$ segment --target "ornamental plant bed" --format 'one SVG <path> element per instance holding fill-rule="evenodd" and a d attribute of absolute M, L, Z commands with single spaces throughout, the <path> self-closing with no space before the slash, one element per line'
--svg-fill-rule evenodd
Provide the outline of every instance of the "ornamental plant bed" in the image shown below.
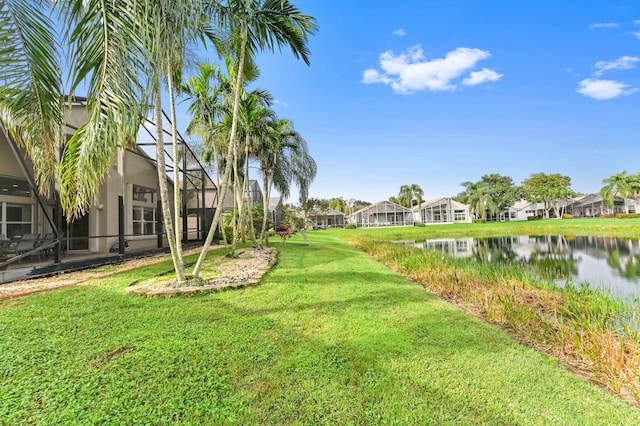
<path fill-rule="evenodd" d="M 249 285 L 258 284 L 266 272 L 274 266 L 277 260 L 277 250 L 273 248 L 249 248 L 238 250 L 236 258 L 230 258 L 220 255 L 208 259 L 202 271 L 202 278 L 188 277 L 186 283 L 178 286 L 172 269 L 158 276 L 141 282 L 133 282 L 126 288 L 126 293 L 151 297 L 166 297 L 187 296 L 225 290 L 245 287 Z"/>

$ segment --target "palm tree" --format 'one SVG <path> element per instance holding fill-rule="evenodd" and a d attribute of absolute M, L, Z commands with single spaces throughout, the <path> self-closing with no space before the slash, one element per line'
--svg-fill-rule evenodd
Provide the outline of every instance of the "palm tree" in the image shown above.
<path fill-rule="evenodd" d="M 424 192 L 419 185 L 415 184 L 409 185 L 402 185 L 397 199 L 401 205 L 410 208 L 413 206 L 413 200 L 416 200 L 418 206 L 422 204 Z"/>
<path fill-rule="evenodd" d="M 161 93 L 163 83 L 167 85 L 171 108 L 173 159 L 175 164 L 179 156 L 176 123 L 175 101 L 177 82 L 181 77 L 185 50 L 203 31 L 209 10 L 205 7 L 210 2 L 191 0 L 135 0 L 115 2 L 87 1 L 62 2 L 66 4 L 67 26 L 72 29 L 69 37 L 74 47 L 72 58 L 75 78 L 72 87 L 89 78 L 88 110 L 89 118 L 88 123 L 75 133 L 63 155 L 61 169 L 61 182 L 75 182 L 76 195 L 67 201 L 67 208 L 75 208 L 80 214 L 89 195 L 95 193 L 95 183 L 101 180 L 111 161 L 120 141 L 132 144 L 152 98 L 155 106 L 157 166 L 164 222 L 178 283 L 185 281 L 178 223 L 180 212 L 180 191 L 174 187 L 174 217 L 172 222 L 168 193 L 163 135 Z M 178 166 L 174 164 L 174 184 L 180 181 Z M 105 116 L 111 127 L 104 127 Z"/>
<path fill-rule="evenodd" d="M 309 64 L 309 51 L 307 45 L 308 36 L 316 32 L 317 26 L 313 17 L 303 14 L 288 0 L 229 0 L 226 5 L 217 4 L 218 18 L 218 23 L 221 28 L 229 29 L 238 46 L 236 64 L 235 81 L 233 89 L 233 105 L 232 122 L 229 140 L 228 158 L 232 157 L 234 148 L 237 144 L 236 135 L 240 98 L 240 90 L 244 85 L 243 79 L 244 75 L 243 69 L 247 57 L 252 58 L 260 51 L 267 49 L 272 51 L 277 47 L 288 45 L 295 57 L 303 59 L 305 63 Z M 206 254 L 213 238 L 214 231 L 219 221 L 221 209 L 217 209 L 213 219 L 213 223 L 193 272 L 195 276 L 199 275 Z M 220 199 L 224 199 L 229 181 L 232 163 L 228 162 L 225 168 L 224 180 L 220 192 Z"/>
<path fill-rule="evenodd" d="M 618 195 L 625 198 L 635 197 L 640 191 L 640 177 L 638 174 L 630 175 L 625 171 L 614 175 L 606 179 L 602 180 L 602 184 L 604 185 L 600 191 L 600 195 L 602 196 L 604 202 L 611 206 L 614 204 L 614 196 Z"/>
<path fill-rule="evenodd" d="M 251 195 L 249 189 L 249 165 L 251 157 L 257 157 L 257 152 L 260 148 L 259 142 L 268 135 L 268 122 L 275 117 L 275 113 L 267 107 L 270 106 L 273 99 L 269 92 L 261 90 L 255 90 L 249 93 L 243 93 L 241 101 L 240 112 L 240 132 L 245 140 L 245 150 L 243 159 L 245 167 L 244 175 L 242 181 L 236 177 L 236 180 L 242 183 L 237 199 L 239 202 L 238 208 L 241 227 L 241 235 L 245 235 L 244 229 L 245 221 L 248 218 L 250 222 L 248 226 L 253 245 L 257 247 L 257 243 L 254 233 L 254 229 L 249 218 L 245 216 L 243 199 L 245 194 L 247 198 L 248 210 L 252 210 L 251 202 L 252 204 Z"/>
<path fill-rule="evenodd" d="M 181 210 L 181 194 L 177 186 L 180 181 L 179 168 L 177 164 L 180 153 L 178 148 L 177 117 L 175 106 L 175 98 L 180 87 L 181 76 L 187 47 L 196 41 L 199 36 L 204 33 L 209 11 L 206 6 L 208 2 L 187 0 L 148 0 L 145 4 L 149 24 L 144 27 L 144 40 L 149 52 L 145 57 L 151 65 L 149 79 L 154 95 L 156 130 L 156 156 L 164 223 L 171 252 L 178 286 L 186 281 L 179 225 Z M 162 119 L 161 92 L 163 82 L 168 87 L 171 121 L 174 192 L 173 197 L 174 216 L 172 224 L 166 172 Z"/>
<path fill-rule="evenodd" d="M 466 187 L 465 194 L 465 202 L 470 205 L 477 219 L 486 220 L 487 209 L 491 214 L 496 214 L 498 210 L 498 206 L 491 197 L 489 190 L 485 185 L 480 182 L 475 183 L 469 182 L 463 182 L 461 185 Z"/>
<path fill-rule="evenodd" d="M 294 130 L 292 122 L 287 119 L 277 119 L 269 122 L 270 131 L 267 137 L 261 140 L 262 144 L 257 151 L 263 182 L 263 191 L 266 201 L 270 199 L 272 187 L 276 188 L 284 199 L 290 195 L 291 184 L 299 186 L 301 199 L 306 201 L 308 197 L 308 189 L 316 174 L 317 167 L 315 162 L 309 153 L 306 142 L 298 132 Z M 268 243 L 267 223 L 268 209 L 268 203 L 264 202 L 263 221 L 260 238 L 264 243 Z"/>
<path fill-rule="evenodd" d="M 413 183 L 410 187 L 412 192 L 412 204 L 414 199 L 416 200 L 416 205 L 420 207 L 423 202 L 423 200 L 424 192 L 419 185 Z"/>

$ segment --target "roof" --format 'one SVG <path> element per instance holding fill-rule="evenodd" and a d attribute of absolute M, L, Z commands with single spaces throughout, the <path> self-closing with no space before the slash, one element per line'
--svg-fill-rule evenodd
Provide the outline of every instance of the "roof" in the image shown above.
<path fill-rule="evenodd" d="M 421 205 L 412 207 L 414 211 L 418 211 L 429 207 L 438 206 L 446 204 L 449 204 L 455 208 L 464 208 L 462 209 L 468 208 L 468 205 L 459 202 L 454 200 L 450 197 L 440 197 L 424 201 Z"/>
<path fill-rule="evenodd" d="M 385 201 L 381 201 L 374 203 L 359 210 L 350 215 L 351 216 L 355 215 L 359 213 L 367 211 L 375 208 L 378 213 L 394 212 L 400 210 L 400 211 L 409 213 L 413 211 L 408 208 L 394 203 L 386 200 Z"/>

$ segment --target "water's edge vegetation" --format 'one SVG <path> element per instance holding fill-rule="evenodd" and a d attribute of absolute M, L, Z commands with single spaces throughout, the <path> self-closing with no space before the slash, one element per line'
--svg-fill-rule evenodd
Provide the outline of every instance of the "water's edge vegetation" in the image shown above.
<path fill-rule="evenodd" d="M 545 353 L 553 356 L 574 372 L 604 386 L 617 395 L 640 407 L 640 340 L 636 307 L 629 301 L 621 301 L 603 292 L 592 290 L 586 286 L 561 288 L 537 278 L 525 268 L 492 264 L 480 264 L 470 259 L 456 259 L 443 253 L 399 245 L 389 240 L 397 239 L 420 239 L 427 235 L 498 235 L 503 231 L 540 234 L 542 229 L 549 229 L 549 224 L 534 226 L 524 223 L 519 227 L 515 224 L 496 224 L 473 228 L 462 226 L 427 230 L 407 228 L 394 230 L 360 231 L 342 236 L 349 242 L 373 256 L 384 264 L 435 294 L 483 318 L 508 330 L 519 340 Z M 637 223 L 612 222 L 610 227 L 600 221 L 591 230 L 594 235 L 599 234 L 634 236 L 639 233 Z M 568 223 L 564 221 L 551 224 L 555 233 L 563 232 L 589 233 L 588 221 Z"/>

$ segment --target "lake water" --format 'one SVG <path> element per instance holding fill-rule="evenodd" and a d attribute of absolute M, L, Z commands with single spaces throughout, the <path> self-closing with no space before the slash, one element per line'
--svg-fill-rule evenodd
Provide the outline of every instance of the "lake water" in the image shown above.
<path fill-rule="evenodd" d="M 419 248 L 440 250 L 452 256 L 473 258 L 480 262 L 510 264 L 527 264 L 542 275 L 556 280 L 561 284 L 569 279 L 575 284 L 586 282 L 593 288 L 608 289 L 614 296 L 640 298 L 640 240 L 602 237 L 570 236 L 512 236 L 510 237 L 488 238 L 437 239 L 420 242 L 402 242 Z"/>

